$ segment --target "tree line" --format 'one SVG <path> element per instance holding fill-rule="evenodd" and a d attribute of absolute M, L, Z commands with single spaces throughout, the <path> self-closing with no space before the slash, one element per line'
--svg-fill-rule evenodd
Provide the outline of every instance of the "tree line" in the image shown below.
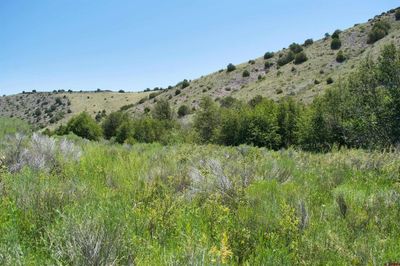
<path fill-rule="evenodd" d="M 175 118 L 174 113 L 167 100 L 159 100 L 151 111 L 138 118 L 133 118 L 123 112 L 115 112 L 108 115 L 99 126 L 87 113 L 82 113 L 54 132 L 58 134 L 66 134 L 70 132 L 85 138 L 96 140 L 102 137 L 121 143 L 150 142 L 172 143 L 191 142 L 204 144 L 209 143 L 232 146 L 247 144 L 276 150 L 293 146 L 312 151 L 329 151 L 333 146 L 353 148 L 384 148 L 396 145 L 400 142 L 400 51 L 393 43 L 384 47 L 376 61 L 368 57 L 355 72 L 319 97 L 315 98 L 311 104 L 305 105 L 291 98 L 284 98 L 277 102 L 258 96 L 246 102 L 230 97 L 224 98 L 218 103 L 209 97 L 202 99 L 190 125 L 181 125 Z"/>

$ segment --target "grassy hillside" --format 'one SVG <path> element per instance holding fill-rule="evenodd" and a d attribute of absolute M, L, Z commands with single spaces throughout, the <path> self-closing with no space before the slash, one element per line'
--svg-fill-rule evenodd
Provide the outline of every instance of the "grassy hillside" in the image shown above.
<path fill-rule="evenodd" d="M 400 235 L 399 168 L 399 153 L 366 152 L 358 150 L 346 150 L 325 154 L 313 154 L 292 150 L 277 152 L 245 146 L 233 147 L 181 145 L 165 147 L 158 145 L 111 146 L 88 142 L 60 140 L 34 135 L 23 140 L 25 152 L 19 157 L 12 157 L 20 151 L 10 140 L 0 154 L 5 154 L 7 159 L 0 164 L 0 265 L 111 265 L 223 265 L 349 265 L 379 265 L 398 260 Z"/>
<path fill-rule="evenodd" d="M 236 70 L 229 72 L 225 69 L 216 72 L 199 78 L 190 82 L 189 86 L 185 87 L 179 84 L 156 97 L 134 108 L 133 112 L 142 112 L 145 107 L 152 108 L 154 102 L 162 98 L 168 99 L 176 108 L 183 104 L 197 108 L 201 98 L 206 95 L 218 99 L 228 96 L 232 96 L 239 99 L 248 100 L 259 94 L 275 100 L 289 95 L 302 101 L 309 103 L 314 97 L 344 78 L 364 59 L 368 56 L 376 56 L 384 45 L 393 42 L 400 47 L 400 22 L 395 19 L 394 10 L 375 17 L 367 22 L 342 31 L 339 36 L 342 44 L 341 48 L 337 50 L 331 50 L 332 37 L 327 37 L 307 46 L 302 45 L 308 60 L 300 64 L 289 63 L 281 67 L 278 66 L 277 61 L 288 53 L 289 49 L 285 49 L 275 52 L 273 57 L 266 60 L 261 57 L 236 66 Z M 368 44 L 368 36 L 374 24 L 379 21 L 384 21 L 390 24 L 391 28 L 387 36 L 373 44 Z M 336 58 L 339 51 L 343 52 L 347 59 L 341 63 L 337 62 Z M 327 78 L 332 78 L 333 84 L 327 84 Z M 242 77 L 245 70 L 249 73 L 249 77 Z M 269 62 L 272 66 L 265 68 L 265 62 Z"/>
<path fill-rule="evenodd" d="M 108 113 L 115 111 L 126 105 L 132 105 L 148 95 L 148 92 L 133 93 L 99 92 L 74 92 L 70 93 L 52 92 L 38 92 L 36 93 L 25 93 L 14 95 L 0 97 L 0 116 L 20 118 L 40 128 L 48 127 L 53 128 L 57 125 L 67 122 L 71 117 L 84 111 L 86 111 L 94 117 L 104 110 Z"/>

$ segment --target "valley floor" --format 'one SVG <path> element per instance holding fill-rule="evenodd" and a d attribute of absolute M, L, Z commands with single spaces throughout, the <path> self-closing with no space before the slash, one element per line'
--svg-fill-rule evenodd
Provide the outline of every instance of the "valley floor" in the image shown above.
<path fill-rule="evenodd" d="M 65 264 L 70 265 L 222 265 L 290 265 L 294 264 L 379 265 L 400 259 L 400 185 L 399 181 L 400 157 L 398 152 L 388 153 L 345 150 L 324 154 L 315 154 L 292 150 L 275 152 L 247 146 L 233 147 L 184 145 L 164 146 L 156 144 L 140 144 L 124 146 L 88 142 L 81 140 L 53 139 L 35 134 L 31 137 L 8 138 L 0 150 L 2 155 L 0 179 L 0 265 L 32 264 L 43 265 Z M 19 150 L 15 143 L 22 143 L 23 151 Z"/>

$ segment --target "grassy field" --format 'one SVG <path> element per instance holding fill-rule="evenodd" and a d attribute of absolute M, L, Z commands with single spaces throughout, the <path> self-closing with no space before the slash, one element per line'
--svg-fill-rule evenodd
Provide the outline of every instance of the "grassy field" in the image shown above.
<path fill-rule="evenodd" d="M 246 146 L 232 147 L 184 145 L 162 146 L 158 144 L 114 145 L 86 141 L 70 136 L 66 139 L 54 139 L 34 134 L 21 139 L 9 139 L 0 151 L 5 158 L 0 163 L 0 265 L 7 265 L 211 265 L 379 265 L 399 259 L 400 219 L 399 153 L 368 152 L 359 150 L 345 150 L 324 154 L 315 154 L 292 150 L 273 152 L 265 149 Z"/>

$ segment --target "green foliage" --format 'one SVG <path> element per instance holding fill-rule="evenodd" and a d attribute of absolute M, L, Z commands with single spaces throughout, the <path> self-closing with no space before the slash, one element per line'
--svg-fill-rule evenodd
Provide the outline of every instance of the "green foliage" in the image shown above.
<path fill-rule="evenodd" d="M 338 30 L 334 30 L 336 31 L 331 35 L 332 39 L 339 39 L 340 37 L 341 30 L 337 29 Z"/>
<path fill-rule="evenodd" d="M 162 99 L 158 101 L 154 107 L 152 114 L 153 118 L 160 120 L 172 120 L 173 118 L 173 112 L 170 106 L 169 101 L 165 100 L 166 99 Z"/>
<path fill-rule="evenodd" d="M 395 12 L 395 18 L 398 22 L 400 19 L 400 9 L 397 9 Z"/>
<path fill-rule="evenodd" d="M 296 43 L 292 43 L 289 47 L 289 48 L 292 52 L 296 54 L 301 52 L 303 51 L 303 47 L 300 45 Z"/>
<path fill-rule="evenodd" d="M 273 57 L 274 55 L 274 53 L 272 52 L 266 52 L 264 55 L 264 59 L 267 60 Z"/>
<path fill-rule="evenodd" d="M 248 70 L 244 70 L 242 74 L 243 77 L 250 77 L 250 72 Z"/>
<path fill-rule="evenodd" d="M 340 63 L 344 62 L 346 60 L 346 56 L 344 54 L 342 50 L 341 50 L 337 53 L 336 60 L 339 64 Z"/>
<path fill-rule="evenodd" d="M 186 105 L 181 105 L 178 109 L 177 113 L 180 118 L 185 116 L 189 114 L 190 112 L 190 110 L 188 106 Z"/>
<path fill-rule="evenodd" d="M 284 55 L 280 58 L 279 58 L 277 62 L 278 66 L 283 66 L 293 61 L 295 57 L 295 56 L 294 52 L 290 50 L 291 51 L 289 51 Z"/>
<path fill-rule="evenodd" d="M 30 125 L 24 121 L 16 118 L 12 118 L 0 117 L 0 140 L 2 140 L 5 136 L 19 132 L 22 133 L 28 133 L 32 130 Z"/>
<path fill-rule="evenodd" d="M 71 132 L 78 136 L 91 140 L 99 140 L 102 134 L 102 132 L 101 128 L 96 122 L 88 113 L 84 112 L 70 119 L 66 126 L 65 131 L 63 134 L 67 134 Z"/>
<path fill-rule="evenodd" d="M 333 38 L 331 42 L 331 48 L 332 50 L 336 50 L 340 49 L 340 48 L 342 44 L 340 39 L 338 38 Z"/>
<path fill-rule="evenodd" d="M 304 44 L 302 44 L 306 47 L 312 45 L 314 43 L 313 39 L 310 38 L 310 39 L 305 40 Z"/>
<path fill-rule="evenodd" d="M 183 89 L 189 86 L 190 86 L 190 82 L 186 79 L 182 81 L 181 84 L 181 88 Z"/>
<path fill-rule="evenodd" d="M 179 95 L 180 93 L 181 95 L 181 90 L 180 89 L 176 89 L 175 92 L 175 96 Z"/>
<path fill-rule="evenodd" d="M 368 44 L 372 44 L 388 35 L 389 31 L 391 27 L 390 24 L 384 21 L 379 21 L 375 23 L 372 28 L 368 35 L 368 39 L 367 42 Z"/>
<path fill-rule="evenodd" d="M 294 64 L 301 64 L 308 60 L 307 55 L 306 56 L 305 52 L 301 52 L 297 54 L 296 55 L 294 59 Z"/>
<path fill-rule="evenodd" d="M 326 81 L 326 82 L 328 85 L 333 83 L 334 81 L 332 77 L 328 77 Z"/>
<path fill-rule="evenodd" d="M 194 120 L 194 127 L 197 131 L 202 141 L 207 143 L 212 141 L 215 137 L 217 128 L 219 124 L 220 118 L 218 107 L 213 100 L 209 97 L 205 97 L 201 99 L 200 105 L 200 109 L 196 112 Z"/>
<path fill-rule="evenodd" d="M 229 64 L 228 64 L 227 68 L 227 72 L 231 72 L 235 70 L 236 70 L 236 66 L 231 63 Z"/>
<path fill-rule="evenodd" d="M 126 118 L 126 116 L 121 112 L 111 112 L 106 118 L 103 122 L 101 126 L 102 126 L 104 138 L 109 139 L 115 136 L 116 136 L 116 134 L 117 130 Z"/>

